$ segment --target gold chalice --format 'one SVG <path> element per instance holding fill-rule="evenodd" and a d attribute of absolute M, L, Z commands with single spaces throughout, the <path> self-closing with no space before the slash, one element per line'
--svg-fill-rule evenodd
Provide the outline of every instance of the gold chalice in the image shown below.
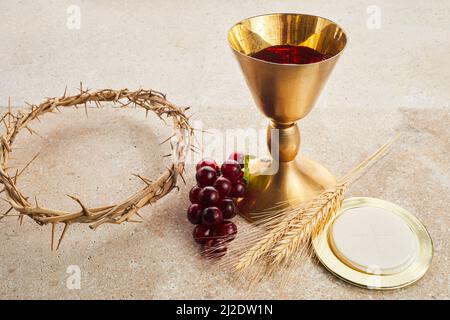
<path fill-rule="evenodd" d="M 300 133 L 296 122 L 306 116 L 311 110 L 321 90 L 346 44 L 346 35 L 336 23 L 321 17 L 302 14 L 269 14 L 246 19 L 233 26 L 228 34 L 228 41 L 240 65 L 249 88 L 258 107 L 271 120 L 268 129 L 268 146 L 278 167 L 275 174 L 251 175 L 245 196 L 238 204 L 241 214 L 249 220 L 254 220 L 266 210 L 295 202 L 305 202 L 311 200 L 314 195 L 337 182 L 334 176 L 320 164 L 304 157 L 296 158 L 300 145 Z M 284 64 L 268 62 L 250 56 L 268 47 L 277 45 L 288 45 L 305 46 L 316 50 L 328 58 L 320 62 L 305 64 Z M 278 145 L 271 139 L 274 128 L 278 136 Z M 275 153 L 271 149 L 275 144 L 277 149 Z"/>

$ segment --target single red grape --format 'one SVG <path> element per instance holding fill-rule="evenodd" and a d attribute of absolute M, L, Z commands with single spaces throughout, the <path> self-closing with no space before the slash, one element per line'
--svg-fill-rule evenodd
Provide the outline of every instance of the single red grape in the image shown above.
<path fill-rule="evenodd" d="M 232 182 L 238 178 L 241 171 L 241 167 L 237 161 L 228 159 L 222 164 L 221 169 L 222 175 L 227 178 Z"/>
<path fill-rule="evenodd" d="M 219 204 L 219 208 L 222 212 L 224 220 L 225 219 L 229 219 L 233 218 L 236 214 L 237 211 L 236 206 L 232 198 L 226 198 L 224 200 L 223 198 Z"/>
<path fill-rule="evenodd" d="M 204 244 L 207 240 L 211 239 L 212 235 L 211 228 L 208 226 L 204 224 L 200 224 L 196 226 L 193 231 L 193 237 L 196 242 L 200 244 Z"/>
<path fill-rule="evenodd" d="M 238 198 L 243 197 L 245 193 L 245 185 L 241 182 L 239 183 L 235 183 L 237 184 L 233 185 L 231 195 L 233 196 L 231 197 Z"/>
<path fill-rule="evenodd" d="M 213 187 L 211 186 L 207 186 L 203 188 L 199 191 L 199 193 L 198 198 L 201 204 L 203 204 L 207 206 L 211 206 L 217 204 L 220 200 L 220 196 L 219 192 Z"/>
<path fill-rule="evenodd" d="M 245 157 L 243 153 L 238 152 L 234 152 L 232 153 L 231 153 L 228 159 L 234 160 L 238 162 L 240 165 L 242 170 L 244 167 L 244 161 Z"/>
<path fill-rule="evenodd" d="M 213 233 L 213 237 L 222 239 L 226 241 L 231 241 L 236 237 L 237 231 L 237 227 L 233 222 L 229 221 L 225 221 L 220 224 L 215 226 L 214 225 Z"/>
<path fill-rule="evenodd" d="M 196 174 L 196 178 L 198 185 L 202 187 L 209 186 L 213 185 L 217 177 L 217 175 L 216 170 L 210 167 L 206 166 L 199 169 Z"/>
<path fill-rule="evenodd" d="M 203 254 L 208 258 L 219 258 L 225 255 L 227 250 L 226 244 L 224 240 L 218 239 L 210 239 L 205 242 L 205 243 L 203 247 Z"/>
<path fill-rule="evenodd" d="M 245 187 L 247 184 L 246 180 L 244 179 L 238 179 L 233 182 L 233 186 L 236 186 L 237 184 L 241 184 Z"/>
<path fill-rule="evenodd" d="M 205 167 L 210 167 L 217 171 L 219 168 L 219 167 L 215 161 L 215 160 L 208 158 L 203 158 L 196 166 L 196 167 L 197 172 L 200 168 Z"/>
<path fill-rule="evenodd" d="M 187 217 L 190 222 L 195 225 L 198 224 L 200 224 L 202 221 L 202 214 L 203 208 L 201 205 L 197 204 L 191 204 L 188 209 L 187 212 Z"/>
<path fill-rule="evenodd" d="M 214 186 L 219 193 L 221 197 L 222 198 L 223 198 L 227 197 L 230 193 L 232 188 L 232 184 L 231 183 L 227 178 L 223 177 L 218 177 L 213 186 Z"/>
<path fill-rule="evenodd" d="M 197 203 L 199 203 L 198 194 L 201 189 L 200 187 L 196 185 L 190 190 L 189 194 L 189 198 L 192 204 Z"/>
<path fill-rule="evenodd" d="M 203 223 L 209 225 L 213 225 L 221 223 L 223 220 L 223 215 L 221 211 L 216 207 L 208 207 L 203 210 L 202 215 L 202 219 Z"/>

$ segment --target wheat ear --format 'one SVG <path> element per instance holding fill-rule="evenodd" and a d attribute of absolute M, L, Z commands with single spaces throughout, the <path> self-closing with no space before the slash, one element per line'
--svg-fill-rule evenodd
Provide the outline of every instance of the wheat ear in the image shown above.
<path fill-rule="evenodd" d="M 328 222 L 333 218 L 335 213 L 339 210 L 345 193 L 348 187 L 348 182 L 338 184 L 324 192 L 318 197 L 314 198 L 306 207 L 292 208 L 293 213 L 287 228 L 283 230 L 283 235 L 280 236 L 278 242 L 273 247 L 270 254 L 271 264 L 278 264 L 287 263 L 293 252 L 301 250 L 301 246 L 307 245 L 312 235 L 319 233 Z"/>
<path fill-rule="evenodd" d="M 359 177 L 363 171 L 380 159 L 389 149 L 399 136 L 397 135 L 350 171 L 332 187 L 326 190 L 307 203 L 301 203 L 280 209 L 274 209 L 271 215 L 258 223 L 258 228 L 241 238 L 235 247 L 234 251 L 238 256 L 230 259 L 236 272 L 243 273 L 259 262 L 265 263 L 267 267 L 263 273 L 270 274 L 275 270 L 274 266 L 286 265 L 291 261 L 294 254 L 303 253 L 310 253 L 310 240 L 313 235 L 320 233 L 327 224 L 339 210 L 346 191 L 351 183 Z"/>

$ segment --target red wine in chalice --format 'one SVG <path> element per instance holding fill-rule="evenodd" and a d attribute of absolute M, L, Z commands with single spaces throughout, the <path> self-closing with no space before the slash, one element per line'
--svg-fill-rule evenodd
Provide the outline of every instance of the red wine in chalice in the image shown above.
<path fill-rule="evenodd" d="M 305 46 L 283 45 L 274 45 L 276 46 L 271 46 L 250 55 L 251 57 L 269 62 L 283 64 L 306 64 L 319 62 L 327 59 L 329 57 L 323 54 L 316 50 Z"/>

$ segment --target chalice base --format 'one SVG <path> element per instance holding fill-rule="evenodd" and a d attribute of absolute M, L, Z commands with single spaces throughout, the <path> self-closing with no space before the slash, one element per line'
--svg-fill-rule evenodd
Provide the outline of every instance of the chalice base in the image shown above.
<path fill-rule="evenodd" d="M 304 157 L 300 157 L 299 159 L 288 162 L 280 162 L 278 172 L 273 175 L 266 175 L 250 176 L 245 196 L 238 201 L 239 214 L 249 221 L 256 221 L 262 217 L 267 218 L 269 211 L 274 208 L 280 208 L 288 206 L 295 203 L 311 201 L 312 198 L 323 190 L 336 184 L 336 179 L 328 170 L 318 163 Z"/>

